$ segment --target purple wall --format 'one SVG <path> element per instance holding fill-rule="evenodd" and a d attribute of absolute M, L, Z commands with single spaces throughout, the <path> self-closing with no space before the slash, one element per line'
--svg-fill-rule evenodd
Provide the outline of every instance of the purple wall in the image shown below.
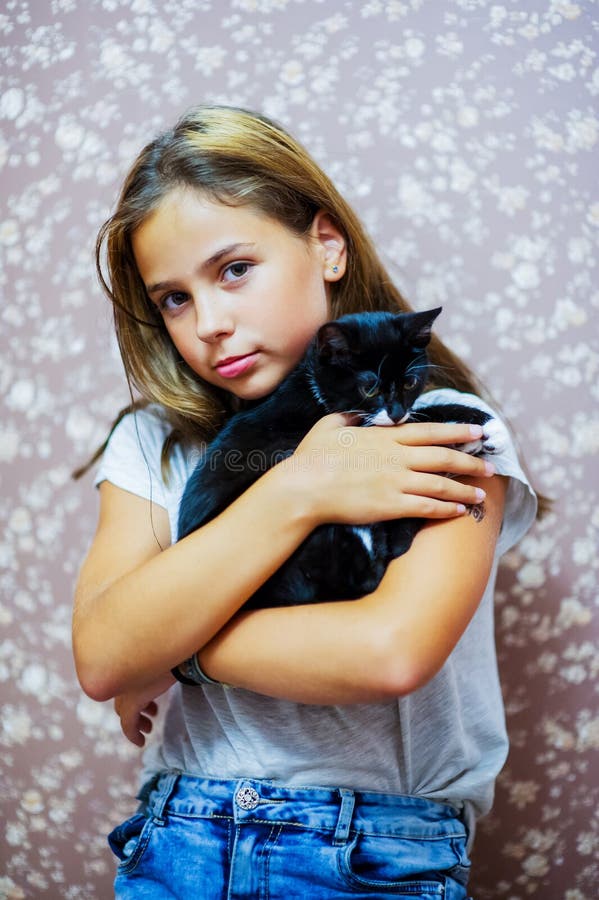
<path fill-rule="evenodd" d="M 110 704 L 95 704 L 82 695 L 74 677 L 70 648 L 71 597 L 76 572 L 94 530 L 97 503 L 90 479 L 74 485 L 68 474 L 97 445 L 127 395 L 110 328 L 110 311 L 94 279 L 92 249 L 95 233 L 111 208 L 121 178 L 140 145 L 194 102 L 210 100 L 258 108 L 281 120 L 304 142 L 359 211 L 405 294 L 420 308 L 443 303 L 440 333 L 479 371 L 515 426 L 536 484 L 556 498 L 555 511 L 504 560 L 497 598 L 497 631 L 512 750 L 499 784 L 495 811 L 482 826 L 476 849 L 476 898 L 583 900 L 598 896 L 596 786 L 599 722 L 594 682 L 599 659 L 592 631 L 597 599 L 597 451 L 599 447 L 597 313 L 596 257 L 599 202 L 596 192 L 599 78 L 593 68 L 591 2 L 483 0 L 332 2 L 313 0 L 54 0 L 42 3 L 13 0 L 0 13 L 0 175 L 4 209 L 0 226 L 1 279 L 0 564 L 0 676 L 3 706 L 0 724 L 0 897 L 108 897 L 113 865 L 103 836 L 129 809 L 138 752 L 122 736 Z"/>

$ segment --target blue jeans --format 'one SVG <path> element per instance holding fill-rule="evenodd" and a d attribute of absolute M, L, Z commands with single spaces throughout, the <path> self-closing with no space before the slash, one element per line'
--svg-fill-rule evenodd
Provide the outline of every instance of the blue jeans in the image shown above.
<path fill-rule="evenodd" d="M 415 797 L 361 792 L 344 789 L 283 787 L 269 781 L 199 778 L 168 771 L 152 780 L 141 793 L 141 811 L 113 830 L 108 840 L 119 861 L 114 892 L 118 900 L 170 898 L 204 900 L 333 900 L 395 896 L 428 899 L 465 900 L 469 868 L 465 827 L 453 807 Z"/>

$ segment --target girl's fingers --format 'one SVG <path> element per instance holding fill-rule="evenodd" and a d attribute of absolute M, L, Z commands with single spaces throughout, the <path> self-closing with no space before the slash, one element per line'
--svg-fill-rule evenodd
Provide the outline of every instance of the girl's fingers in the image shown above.
<path fill-rule="evenodd" d="M 453 502 L 447 502 L 423 496 L 410 496 L 404 495 L 404 507 L 406 511 L 403 517 L 431 519 L 443 519 L 459 517 L 466 512 L 466 505 Z"/>
<path fill-rule="evenodd" d="M 375 426 L 379 430 L 392 435 L 397 442 L 409 446 L 420 446 L 454 444 L 464 443 L 481 438 L 483 434 L 483 427 L 467 423 L 410 422 L 394 426 Z M 320 426 L 334 431 L 346 428 L 360 428 L 360 418 L 357 414 L 347 413 L 333 413 L 324 417 L 319 421 Z"/>
<path fill-rule="evenodd" d="M 441 444 L 458 444 L 481 438 L 483 434 L 482 426 L 461 423 L 455 424 L 429 422 L 425 423 L 408 423 L 397 426 L 392 426 L 388 429 L 393 432 L 398 443 L 410 446 L 421 446 Z"/>
<path fill-rule="evenodd" d="M 403 491 L 411 501 L 413 496 L 422 497 L 436 501 L 447 501 L 451 504 L 461 504 L 472 505 L 483 502 L 485 495 L 484 491 L 480 488 L 438 475 L 423 474 L 418 472 L 412 472 L 405 480 Z"/>
<path fill-rule="evenodd" d="M 450 473 L 457 475 L 465 475 L 475 477 L 484 477 L 493 475 L 496 471 L 492 464 L 483 459 L 464 452 L 446 447 L 437 447 L 415 446 L 402 450 L 397 461 L 400 465 L 406 465 L 415 472 Z"/>
<path fill-rule="evenodd" d="M 152 731 L 153 724 L 152 720 L 148 718 L 144 715 L 140 715 L 138 725 L 139 730 L 147 734 Z"/>
<path fill-rule="evenodd" d="M 496 473 L 493 465 L 480 458 L 446 445 L 466 443 L 481 436 L 482 429 L 465 424 L 449 425 L 445 423 L 410 423 L 397 427 L 352 427 L 341 414 L 323 417 L 311 430 L 294 455 L 293 462 L 303 461 L 294 471 L 309 472 L 312 477 L 308 486 L 315 521 L 351 524 L 410 517 L 425 518 L 448 518 L 463 514 L 466 506 L 480 503 L 483 498 L 472 485 L 461 483 L 460 478 L 481 478 Z"/>
<path fill-rule="evenodd" d="M 369 452 L 375 448 L 379 453 L 389 442 L 397 448 L 398 456 L 390 458 L 399 467 L 405 467 L 422 472 L 440 472 L 477 477 L 485 477 L 495 474 L 494 466 L 482 459 L 452 446 L 469 443 L 480 438 L 484 432 L 481 426 L 468 424 L 428 423 L 408 423 L 398 426 L 363 428 L 353 427 L 347 422 L 348 414 L 333 414 L 326 417 L 328 426 L 333 425 L 337 445 L 326 450 L 337 450 L 341 447 L 345 455 L 354 453 Z"/>
<path fill-rule="evenodd" d="M 129 741 L 139 747 L 143 747 L 145 743 L 145 738 L 141 732 L 139 724 L 132 724 L 122 720 L 121 723 L 121 727 L 124 735 Z"/>
<path fill-rule="evenodd" d="M 153 725 L 152 716 L 155 716 L 158 711 L 158 706 L 154 701 L 150 701 L 142 710 L 134 711 L 127 708 L 127 705 L 122 702 L 121 698 L 116 698 L 114 706 L 117 713 L 121 721 L 121 729 L 129 741 L 139 747 L 145 746 L 145 739 L 144 734 L 148 734 L 152 731 Z"/>

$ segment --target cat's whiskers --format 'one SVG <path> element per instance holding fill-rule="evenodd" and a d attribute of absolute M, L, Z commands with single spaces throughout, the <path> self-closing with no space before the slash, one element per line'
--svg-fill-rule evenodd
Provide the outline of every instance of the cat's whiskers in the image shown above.
<path fill-rule="evenodd" d="M 430 363 L 426 366 L 430 371 L 434 371 L 442 373 L 445 372 L 452 372 L 451 367 L 443 366 L 435 364 Z"/>
<path fill-rule="evenodd" d="M 306 375 L 309 387 L 311 392 L 319 405 L 322 405 L 328 413 L 330 411 L 319 389 L 315 378 L 313 373 L 309 371 L 306 371 Z"/>
<path fill-rule="evenodd" d="M 387 358 L 389 354 L 385 354 L 381 360 L 379 364 L 376 376 L 376 380 L 373 386 L 366 391 L 362 392 L 365 399 L 370 399 L 377 395 L 379 391 L 382 379 L 381 374 L 381 369 L 383 364 Z"/>
<path fill-rule="evenodd" d="M 388 357 L 389 354 L 385 354 L 381 360 L 377 372 L 377 383 L 380 383 L 381 377 L 381 369 L 383 364 Z"/>
<path fill-rule="evenodd" d="M 423 370 L 427 370 L 431 367 L 426 362 L 424 363 L 414 360 L 406 369 L 405 375 L 411 374 L 415 372 L 419 372 Z"/>
<path fill-rule="evenodd" d="M 408 411 L 409 415 L 410 421 L 418 421 L 422 420 L 426 421 L 426 413 L 420 413 L 412 408 Z"/>

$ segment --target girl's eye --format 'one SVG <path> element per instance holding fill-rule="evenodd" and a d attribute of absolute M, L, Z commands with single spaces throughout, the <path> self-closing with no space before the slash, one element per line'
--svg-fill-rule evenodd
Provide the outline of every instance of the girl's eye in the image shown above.
<path fill-rule="evenodd" d="M 187 300 L 187 294 L 177 291 L 167 294 L 161 298 L 159 304 L 160 311 L 172 311 L 181 307 Z"/>
<path fill-rule="evenodd" d="M 408 376 L 404 381 L 404 390 L 411 390 L 415 388 L 418 382 L 417 376 Z"/>
<path fill-rule="evenodd" d="M 245 276 L 251 267 L 251 264 L 246 262 L 234 262 L 226 267 L 223 272 L 223 280 L 230 283 L 239 280 Z"/>

